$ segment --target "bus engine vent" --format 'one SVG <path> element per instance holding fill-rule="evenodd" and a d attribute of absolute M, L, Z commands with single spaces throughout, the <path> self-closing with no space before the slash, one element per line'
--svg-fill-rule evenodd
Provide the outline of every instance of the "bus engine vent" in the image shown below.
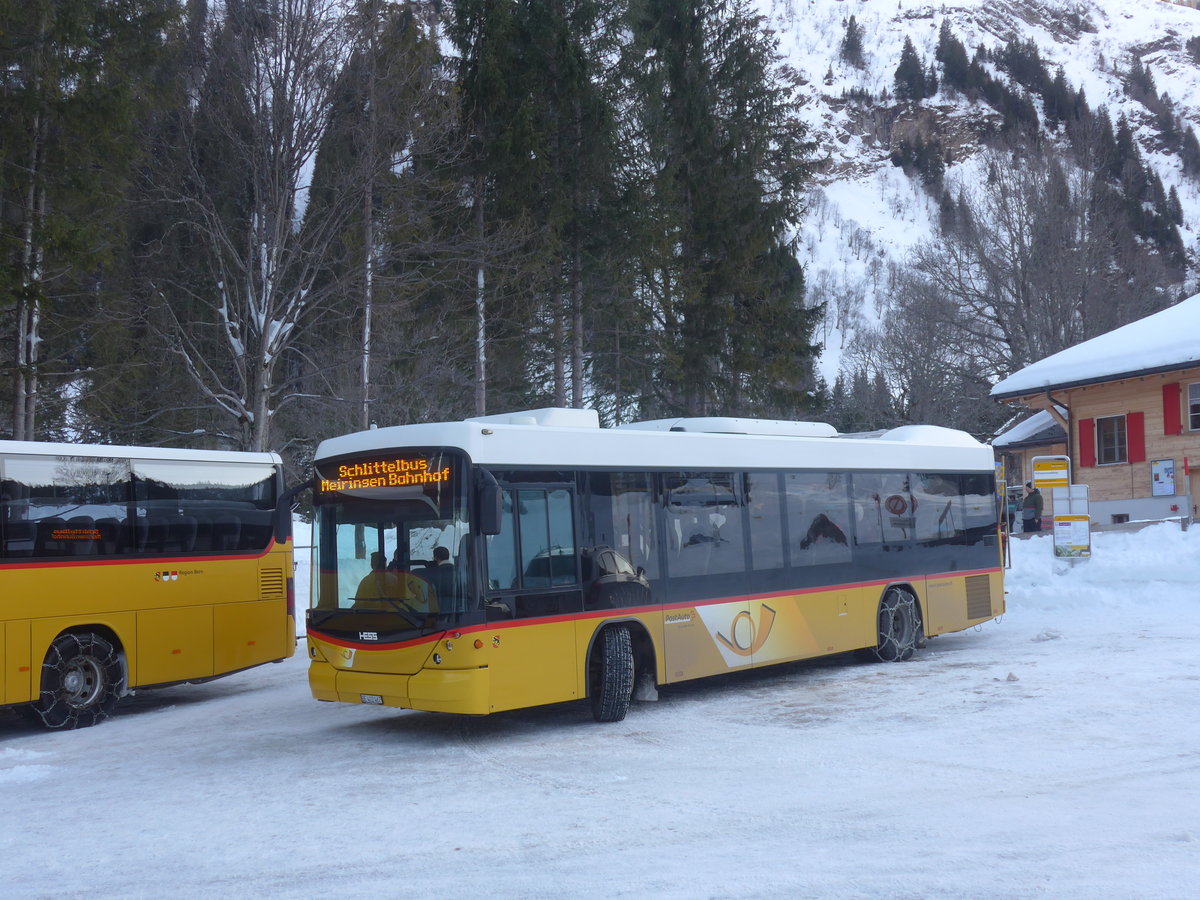
<path fill-rule="evenodd" d="M 265 569 L 260 572 L 260 596 L 264 599 L 271 599 L 285 596 L 285 582 L 283 569 Z"/>
<path fill-rule="evenodd" d="M 973 619 L 987 618 L 992 615 L 990 585 L 990 578 L 986 574 L 976 576 L 968 576 L 965 581 L 967 604 L 967 619 Z"/>

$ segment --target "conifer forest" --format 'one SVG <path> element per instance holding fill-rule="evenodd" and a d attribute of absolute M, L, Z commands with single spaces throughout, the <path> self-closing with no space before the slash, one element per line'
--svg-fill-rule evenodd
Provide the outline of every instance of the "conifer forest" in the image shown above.
<path fill-rule="evenodd" d="M 887 91 L 842 98 L 881 134 L 892 163 L 919 181 L 938 210 L 938 233 L 888 276 L 893 305 L 884 324 L 860 329 L 835 384 L 817 375 L 818 327 L 833 301 L 810 290 L 799 232 L 824 155 L 802 112 L 813 88 L 787 63 L 758 3 L 731 0 L 0 0 L 0 437 L 278 451 L 302 467 L 320 439 L 356 429 L 552 405 L 596 407 L 607 424 L 681 414 L 825 419 L 848 431 L 923 420 L 984 433 L 1003 415 L 986 398 L 989 383 L 1029 362 L 1176 301 L 1191 272 L 1179 196 L 1141 161 L 1127 120 L 1113 121 L 1019 39 L 1000 49 L 968 49 L 944 21 L 933 58 L 906 43 Z M 998 117 L 976 150 L 991 160 L 986 189 L 967 195 L 943 179 L 959 148 L 912 112 L 938 92 L 989 107 Z M 1132 67 L 1126 85 L 1160 108 L 1164 131 L 1192 178 L 1200 177 L 1200 146 L 1145 70 Z M 865 38 L 852 16 L 834 56 L 840 66 L 862 66 Z"/>

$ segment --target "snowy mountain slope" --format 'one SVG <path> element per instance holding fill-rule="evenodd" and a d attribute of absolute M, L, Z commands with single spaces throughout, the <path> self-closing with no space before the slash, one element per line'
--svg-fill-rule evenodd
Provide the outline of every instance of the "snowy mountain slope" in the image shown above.
<path fill-rule="evenodd" d="M 862 323 L 876 323 L 887 304 L 887 272 L 916 243 L 933 237 L 937 210 L 928 193 L 890 163 L 891 140 L 909 116 L 934 122 L 953 158 L 944 178 L 948 186 L 975 180 L 983 147 L 978 135 L 1000 115 L 989 107 L 944 90 L 912 110 L 903 110 L 893 97 L 894 77 L 905 39 L 909 37 L 927 66 L 931 64 L 943 19 L 972 54 L 977 47 L 999 48 L 1012 38 L 1034 42 L 1051 74 L 1061 67 L 1069 86 L 1082 89 L 1092 110 L 1105 107 L 1114 123 L 1123 114 L 1128 118 L 1145 161 L 1178 196 L 1185 216 L 1181 231 L 1191 262 L 1191 288 L 1200 262 L 1200 182 L 1184 175 L 1179 155 L 1163 149 L 1152 112 L 1125 92 L 1122 84 L 1136 56 L 1154 78 L 1159 96 L 1168 95 L 1182 121 L 1200 133 L 1200 64 L 1187 50 L 1186 41 L 1200 34 L 1200 11 L 1156 0 L 1011 0 L 1002 4 L 981 0 L 934 3 L 911 0 L 760 0 L 776 32 L 785 61 L 800 73 L 809 97 L 807 117 L 824 158 L 803 229 L 803 258 L 807 264 L 811 303 L 827 303 L 827 319 L 819 337 L 827 348 L 819 370 L 830 383 L 836 377 L 847 340 Z M 848 17 L 852 16 L 863 30 L 864 66 L 858 69 L 839 59 Z M 865 92 L 872 98 L 867 105 L 847 98 Z"/>

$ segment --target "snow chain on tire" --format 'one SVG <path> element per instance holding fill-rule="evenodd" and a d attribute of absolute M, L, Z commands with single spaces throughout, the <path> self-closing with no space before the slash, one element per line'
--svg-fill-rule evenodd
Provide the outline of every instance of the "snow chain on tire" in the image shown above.
<path fill-rule="evenodd" d="M 42 666 L 40 697 L 29 707 L 35 719 L 50 729 L 72 729 L 94 725 L 108 717 L 119 699 L 123 685 L 123 667 L 118 652 L 107 639 L 92 633 L 70 633 L 59 636 L 51 645 Z"/>
<path fill-rule="evenodd" d="M 922 630 L 920 613 L 916 598 L 910 591 L 894 586 L 886 592 L 880 606 L 878 616 L 878 641 L 874 654 L 877 659 L 887 662 L 905 661 L 911 658 L 921 639 Z"/>

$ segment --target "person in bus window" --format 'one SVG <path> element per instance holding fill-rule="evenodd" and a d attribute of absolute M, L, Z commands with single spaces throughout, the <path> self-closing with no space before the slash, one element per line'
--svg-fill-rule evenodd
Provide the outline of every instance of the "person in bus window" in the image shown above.
<path fill-rule="evenodd" d="M 387 603 L 373 603 L 370 601 L 402 600 L 421 611 L 435 611 L 437 606 L 428 583 L 422 579 L 408 572 L 391 570 L 386 567 L 384 554 L 374 551 L 370 557 L 372 570 L 360 582 L 355 594 L 355 607 L 362 607 L 365 600 L 370 607 L 387 608 Z"/>
<path fill-rule="evenodd" d="M 383 553 L 373 551 L 370 556 L 371 571 L 361 580 L 355 593 L 355 599 L 376 599 L 387 596 L 395 596 L 390 590 L 395 583 L 395 579 L 391 572 L 386 569 L 384 562 L 385 557 Z"/>
<path fill-rule="evenodd" d="M 433 551 L 433 564 L 427 567 L 420 573 L 432 586 L 438 599 L 444 603 L 453 593 L 454 587 L 455 570 L 450 558 L 450 550 L 444 546 L 436 546 Z"/>

